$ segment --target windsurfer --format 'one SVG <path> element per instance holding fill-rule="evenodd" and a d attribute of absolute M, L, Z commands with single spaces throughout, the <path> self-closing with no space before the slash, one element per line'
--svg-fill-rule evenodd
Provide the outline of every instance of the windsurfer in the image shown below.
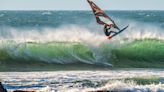
<path fill-rule="evenodd" d="M 105 35 L 109 38 L 108 39 L 112 38 L 111 33 L 117 33 L 117 32 L 109 30 L 112 28 L 112 27 L 117 29 L 120 30 L 111 18 L 105 14 L 106 13 L 102 10 L 95 4 L 90 0 L 87 0 L 91 7 L 96 18 L 97 23 L 102 24 L 100 25 L 104 25 L 104 31 Z"/>
<path fill-rule="evenodd" d="M 113 25 L 105 25 L 104 27 L 104 31 L 105 35 L 109 38 L 107 39 L 111 39 L 112 38 L 111 33 L 118 33 L 109 29 L 111 29 L 112 26 L 113 28 Z M 110 30 L 110 31 L 109 32 L 109 30 Z"/>

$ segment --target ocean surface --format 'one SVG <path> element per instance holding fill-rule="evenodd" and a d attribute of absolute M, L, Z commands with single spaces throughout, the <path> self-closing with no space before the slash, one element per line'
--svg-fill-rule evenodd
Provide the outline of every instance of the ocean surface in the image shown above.
<path fill-rule="evenodd" d="M 91 11 L 0 11 L 0 72 L 0 79 L 8 90 L 23 89 L 50 90 L 50 92 L 60 92 L 69 90 L 75 92 L 95 90 L 117 90 L 125 91 L 129 90 L 133 92 L 164 92 L 164 83 L 163 81 L 164 75 L 164 11 L 105 11 L 116 23 L 121 28 L 122 28 L 128 25 L 130 26 L 123 32 L 109 41 L 103 32 L 103 26 L 97 24 L 93 14 Z M 141 84 L 135 83 L 138 78 L 137 82 L 141 80 L 143 81 L 148 80 L 152 83 Z M 124 81 L 125 79 L 136 77 L 136 79 L 132 79 L 130 82 Z M 144 70 L 143 68 L 160 68 L 159 70 L 153 69 Z M 130 68 L 140 68 L 142 69 L 134 70 Z M 30 71 L 42 71 L 40 72 L 28 72 Z M 129 68 L 129 69 L 122 70 L 121 68 Z M 53 72 L 44 72 L 50 70 Z M 144 79 L 151 77 L 150 79 Z M 10 72 L 15 71 L 17 72 Z"/>

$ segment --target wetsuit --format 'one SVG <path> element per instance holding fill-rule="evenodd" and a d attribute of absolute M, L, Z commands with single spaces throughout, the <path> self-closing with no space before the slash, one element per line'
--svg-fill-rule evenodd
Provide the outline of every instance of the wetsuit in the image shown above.
<path fill-rule="evenodd" d="M 112 26 L 106 25 L 104 27 L 104 32 L 106 36 L 110 36 L 112 32 L 113 33 L 117 33 L 118 32 L 112 31 L 107 31 L 113 26 L 111 25 Z"/>

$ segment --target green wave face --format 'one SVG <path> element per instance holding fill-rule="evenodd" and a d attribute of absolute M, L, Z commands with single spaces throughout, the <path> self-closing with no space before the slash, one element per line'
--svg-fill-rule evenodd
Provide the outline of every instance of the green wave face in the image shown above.
<path fill-rule="evenodd" d="M 164 41 L 154 40 L 137 40 L 130 43 L 126 43 L 118 46 L 117 48 L 111 46 L 107 44 L 104 44 L 98 47 L 93 49 L 93 47 L 85 45 L 81 43 L 71 42 L 59 42 L 39 43 L 30 42 L 24 43 L 17 43 L 12 41 L 6 42 L 1 42 L 0 53 L 0 60 L 2 64 L 12 64 L 19 63 L 23 64 L 30 63 L 34 63 L 39 64 L 39 63 L 60 64 L 65 64 L 63 65 L 71 64 L 80 63 L 96 65 L 102 65 L 100 64 L 108 65 L 112 64 L 114 68 L 115 67 L 133 67 L 131 68 L 137 67 L 141 68 L 143 67 L 160 68 L 164 68 L 164 61 L 163 63 L 164 57 Z"/>
<path fill-rule="evenodd" d="M 77 61 L 80 61 L 81 58 L 81 61 L 85 60 L 89 60 L 93 58 L 92 55 L 92 53 L 89 48 L 84 45 L 83 45 L 79 43 L 60 42 L 44 43 L 22 43 L 18 44 L 13 42 L 8 42 L 10 43 L 5 43 L 1 44 L 1 46 L 0 53 L 1 51 L 0 58 L 2 60 L 11 60 L 9 59 L 17 60 L 21 60 L 23 63 L 23 60 L 29 61 L 33 60 L 38 61 L 43 61 L 51 63 L 51 62 L 61 63 L 69 63 Z"/>
<path fill-rule="evenodd" d="M 116 66 L 121 67 L 119 66 L 126 67 L 160 67 L 164 68 L 164 41 L 154 40 L 137 40 L 131 43 L 127 44 L 126 44 L 122 46 L 118 49 L 113 49 L 112 53 L 113 53 L 115 57 L 116 57 L 114 61 L 116 61 L 113 63 L 117 63 Z M 124 63 L 124 65 L 120 65 L 123 63 Z"/>

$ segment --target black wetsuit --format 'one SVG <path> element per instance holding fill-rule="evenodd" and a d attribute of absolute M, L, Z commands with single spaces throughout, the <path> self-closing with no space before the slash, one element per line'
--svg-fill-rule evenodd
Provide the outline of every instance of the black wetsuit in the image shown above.
<path fill-rule="evenodd" d="M 110 36 L 112 32 L 113 33 L 117 33 L 118 32 L 111 31 L 107 31 L 112 27 L 107 28 L 107 26 L 104 26 L 104 32 L 106 36 Z"/>

